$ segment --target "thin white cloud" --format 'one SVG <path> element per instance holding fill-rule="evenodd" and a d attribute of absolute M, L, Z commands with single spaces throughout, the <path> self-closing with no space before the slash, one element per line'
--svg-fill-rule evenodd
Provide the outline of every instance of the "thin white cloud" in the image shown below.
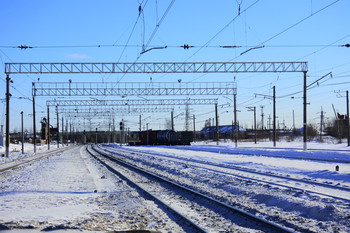
<path fill-rule="evenodd" d="M 67 55 L 67 58 L 74 59 L 86 59 L 90 58 L 88 55 L 84 54 L 71 54 Z"/>

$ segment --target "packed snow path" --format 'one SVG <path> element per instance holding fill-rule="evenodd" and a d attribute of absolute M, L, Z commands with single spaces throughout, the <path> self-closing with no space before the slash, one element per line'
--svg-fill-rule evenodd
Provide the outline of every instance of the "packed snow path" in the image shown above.
<path fill-rule="evenodd" d="M 12 170 L 1 173 L 0 196 L 0 229 L 30 229 L 35 228 L 39 230 L 46 229 L 82 229 L 99 231 L 141 229 L 157 230 L 161 228 L 169 231 L 178 232 L 180 228 L 168 220 L 164 214 L 152 202 L 146 201 L 117 177 L 113 175 L 94 160 L 79 146 L 70 150 L 37 160 Z"/>

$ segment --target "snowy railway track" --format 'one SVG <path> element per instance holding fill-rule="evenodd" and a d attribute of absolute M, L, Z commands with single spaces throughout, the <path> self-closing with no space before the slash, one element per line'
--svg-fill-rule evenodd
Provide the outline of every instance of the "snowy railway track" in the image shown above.
<path fill-rule="evenodd" d="M 110 171 L 127 180 L 128 183 L 145 193 L 154 200 L 159 203 L 179 217 L 193 228 L 196 232 L 249 232 L 253 231 L 274 232 L 294 232 L 294 231 L 270 221 L 254 215 L 243 210 L 214 199 L 206 195 L 179 184 L 135 166 L 124 161 L 107 152 L 94 148 L 87 148 L 87 151 Z M 115 167 L 117 163 L 118 168 Z"/>
<path fill-rule="evenodd" d="M 307 192 L 311 194 L 315 194 L 343 201 L 350 202 L 350 187 L 331 184 L 318 182 L 310 180 L 294 178 L 289 176 L 274 174 L 270 172 L 261 171 L 250 169 L 248 168 L 230 164 L 218 164 L 213 162 L 205 161 L 201 161 L 192 159 L 180 158 L 175 156 L 159 154 L 160 153 L 140 152 L 136 151 L 110 147 L 112 150 L 109 152 L 127 153 L 123 155 L 130 158 L 130 155 L 141 155 L 142 157 L 149 156 L 155 157 L 154 156 L 179 162 L 185 162 L 189 165 L 202 169 L 205 168 L 214 172 L 226 175 L 233 176 L 243 179 L 247 179 L 252 180 L 263 183 L 280 187 L 289 188 L 303 192 Z M 333 194 L 332 190 L 338 190 L 337 195 Z M 300 184 L 304 184 L 302 188 L 296 187 L 302 185 Z"/>
<path fill-rule="evenodd" d="M 69 149 L 70 149 L 74 148 L 70 146 L 69 147 L 65 147 L 51 151 L 47 151 L 42 153 L 36 154 L 17 160 L 1 164 L 0 165 L 0 173 L 14 169 L 18 167 L 26 164 L 33 161 L 41 159 L 45 157 L 46 157 L 60 153 Z"/>
<path fill-rule="evenodd" d="M 206 149 L 197 148 L 193 148 L 185 146 L 182 147 L 178 146 L 179 149 L 184 150 L 193 150 L 197 151 L 208 152 L 226 154 L 239 155 L 258 156 L 265 157 L 278 158 L 282 158 L 296 160 L 303 160 L 303 161 L 307 160 L 314 161 L 327 162 L 331 162 L 349 164 L 350 162 L 349 160 L 339 159 L 316 158 L 309 158 L 293 156 L 282 155 L 272 154 L 255 153 L 251 153 L 239 151 L 229 152 L 231 151 L 223 151 L 219 149 L 211 148 L 212 149 L 204 148 Z M 311 150 L 318 151 L 323 151 L 320 149 L 313 149 Z M 343 150 L 339 150 L 337 151 L 342 151 L 343 153 Z"/>

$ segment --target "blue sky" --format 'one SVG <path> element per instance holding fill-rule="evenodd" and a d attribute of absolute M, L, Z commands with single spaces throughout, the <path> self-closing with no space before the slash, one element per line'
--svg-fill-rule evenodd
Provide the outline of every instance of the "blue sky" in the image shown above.
<path fill-rule="evenodd" d="M 138 58 L 137 62 L 199 62 L 203 61 L 213 62 L 240 61 L 274 62 L 307 61 L 309 69 L 307 83 L 311 83 L 332 71 L 332 79 L 329 75 L 308 91 L 308 121 L 313 124 L 318 124 L 320 120 L 320 112 L 322 107 L 327 119 L 332 119 L 334 115 L 332 106 L 342 114 L 346 114 L 345 93 L 350 87 L 350 48 L 338 46 L 350 43 L 349 15 L 350 9 L 350 2 L 346 0 L 295 0 L 291 1 L 253 0 L 188 1 L 176 0 L 171 5 L 172 0 L 105 0 L 101 1 L 81 0 L 40 1 L 10 0 L 0 0 L 0 27 L 2 31 L 0 42 L 0 71 L 1 93 L 5 92 L 4 62 L 134 62 Z M 179 78 L 184 82 L 233 82 L 235 76 L 238 90 L 237 100 L 239 112 L 238 116 L 240 124 L 245 127 L 251 127 L 253 121 L 251 112 L 246 111 L 248 106 L 257 106 L 258 121 L 260 121 L 260 106 L 264 106 L 265 122 L 272 113 L 272 101 L 255 95 L 256 94 L 272 95 L 272 87 L 276 86 L 278 121 L 292 128 L 292 114 L 294 110 L 296 127 L 302 127 L 302 87 L 303 77 L 301 73 L 251 73 L 241 74 L 150 74 L 136 75 L 132 74 L 84 75 L 10 75 L 14 82 L 11 87 L 11 130 L 20 128 L 20 112 L 25 111 L 25 127 L 31 130 L 31 101 L 17 97 L 31 97 L 31 82 L 67 82 L 70 78 L 74 82 L 150 82 L 150 75 L 154 82 L 176 82 Z M 206 119 L 214 117 L 214 106 L 191 106 L 191 113 L 196 115 L 197 121 L 196 128 L 200 130 Z M 219 96 L 219 104 L 227 104 L 219 110 L 221 124 L 231 124 L 233 116 L 233 101 Z M 165 120 L 171 114 L 165 113 L 144 114 L 153 129 L 164 128 Z M 170 4 L 170 8 L 148 46 L 168 46 L 168 49 L 154 50 L 140 55 L 142 47 L 149 41 L 157 23 L 163 16 Z M 38 122 L 46 114 L 46 100 L 53 98 L 37 97 Z M 130 129 L 137 129 L 138 116 L 123 116 L 128 122 Z M 5 125 L 5 103 L 3 100 L 0 107 L 1 125 Z M 181 115 L 175 122 L 175 128 L 182 131 L 184 120 Z M 184 113 L 184 106 L 176 106 L 175 115 Z M 35 48 L 24 50 L 11 47 L 26 45 Z M 264 46 L 264 48 L 254 49 L 240 56 L 243 51 L 256 46 Z M 218 47 L 225 45 L 234 45 L 243 47 L 227 49 Z M 187 50 L 177 47 L 185 44 L 196 46 Z M 138 8 L 140 4 L 144 7 L 140 18 Z M 99 47 L 95 45 L 116 45 L 114 46 Z M 105 99 L 116 99 L 119 97 L 105 97 Z M 122 116 L 116 116 L 117 122 Z M 83 47 L 91 44 L 94 47 Z M 70 99 L 80 99 L 78 96 Z"/>

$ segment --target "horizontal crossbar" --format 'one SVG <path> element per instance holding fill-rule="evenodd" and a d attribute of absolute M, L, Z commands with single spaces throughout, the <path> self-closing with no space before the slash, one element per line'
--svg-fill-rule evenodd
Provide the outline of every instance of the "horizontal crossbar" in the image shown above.
<path fill-rule="evenodd" d="M 83 73 L 229 73 L 252 72 L 307 72 L 308 69 L 307 62 L 147 62 L 143 63 L 5 63 L 5 74 L 55 74 L 60 73 L 64 74 Z"/>

